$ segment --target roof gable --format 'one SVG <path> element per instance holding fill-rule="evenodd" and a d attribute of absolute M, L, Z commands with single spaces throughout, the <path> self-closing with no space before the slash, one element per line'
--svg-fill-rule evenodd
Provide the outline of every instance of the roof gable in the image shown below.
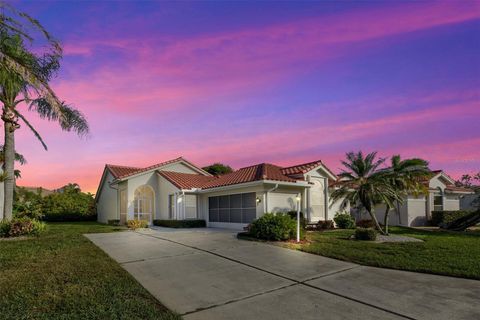
<path fill-rule="evenodd" d="M 295 165 L 287 167 L 283 167 L 281 170 L 282 173 L 289 176 L 296 175 L 305 174 L 311 171 L 320 167 L 329 175 L 333 178 L 337 180 L 337 176 L 329 169 L 325 166 L 321 160 L 317 160 L 311 162 L 300 164 Z"/>
<path fill-rule="evenodd" d="M 180 189 L 187 189 L 200 188 L 207 183 L 218 178 L 214 176 L 206 176 L 198 174 L 193 174 L 176 172 L 170 171 L 160 170 L 156 172 L 162 176 L 175 186 Z"/>

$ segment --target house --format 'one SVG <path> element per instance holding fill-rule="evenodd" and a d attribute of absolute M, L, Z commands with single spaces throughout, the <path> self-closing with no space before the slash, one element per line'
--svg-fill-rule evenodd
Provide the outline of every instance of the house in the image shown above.
<path fill-rule="evenodd" d="M 418 195 L 410 194 L 404 200 L 403 204 L 399 205 L 391 210 L 389 216 L 389 225 L 412 226 L 422 226 L 427 225 L 427 221 L 431 220 L 432 211 L 447 211 L 460 210 L 460 202 L 462 198 L 473 193 L 471 189 L 456 186 L 453 179 L 441 170 L 433 171 L 431 176 L 423 182 L 428 191 L 428 195 L 420 194 Z M 383 222 L 385 211 L 385 205 L 380 205 L 375 207 L 376 216 L 380 223 Z M 356 215 L 356 219 L 369 219 L 368 214 L 363 212 Z"/>
<path fill-rule="evenodd" d="M 267 212 L 283 212 L 296 210 L 298 204 L 310 222 L 331 219 L 338 208 L 329 208 L 328 184 L 338 178 L 320 160 L 286 167 L 265 163 L 249 166 L 221 176 L 213 176 L 196 165 L 181 157 L 144 168 L 106 164 L 104 169 L 96 195 L 98 220 L 105 223 L 109 220 L 119 219 L 122 223 L 130 219 L 145 219 L 151 223 L 154 219 L 205 219 L 208 226 L 240 229 Z"/>

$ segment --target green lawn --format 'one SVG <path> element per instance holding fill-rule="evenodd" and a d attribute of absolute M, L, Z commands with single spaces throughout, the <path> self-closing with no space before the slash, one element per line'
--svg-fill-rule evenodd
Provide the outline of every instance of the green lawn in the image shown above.
<path fill-rule="evenodd" d="M 26 240 L 0 241 L 0 319 L 181 319 L 164 307 L 113 260 L 83 236 L 82 233 L 110 232 L 119 231 L 119 227 L 108 226 L 90 222 L 79 223 L 49 223 L 47 232 L 39 237 Z"/>
<path fill-rule="evenodd" d="M 425 241 L 421 243 L 375 243 L 363 241 L 347 240 L 355 232 L 351 230 L 335 230 L 319 232 L 307 232 L 307 239 L 310 243 L 300 244 L 286 244 L 287 246 L 307 252 L 353 262 L 364 265 L 437 274 L 476 279 L 480 279 L 480 230 L 463 233 L 440 231 L 426 231 L 409 228 L 392 227 L 391 233 L 414 237 Z"/>

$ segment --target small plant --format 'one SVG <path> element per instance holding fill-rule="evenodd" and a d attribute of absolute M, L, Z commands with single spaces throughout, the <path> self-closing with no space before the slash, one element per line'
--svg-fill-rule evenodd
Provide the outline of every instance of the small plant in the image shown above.
<path fill-rule="evenodd" d="M 296 220 L 292 219 L 288 214 L 280 214 L 266 213 L 261 217 L 253 221 L 249 226 L 249 235 L 256 238 L 260 239 L 278 241 L 283 241 L 295 238 L 296 236 L 296 229 L 297 225 Z"/>
<path fill-rule="evenodd" d="M 358 221 L 356 224 L 357 227 L 366 228 L 375 228 L 375 222 L 374 224 L 373 220 L 368 219 L 365 219 Z"/>
<path fill-rule="evenodd" d="M 128 228 L 134 230 L 135 230 L 139 228 L 146 228 L 148 225 L 148 221 L 144 220 L 128 220 L 127 223 Z"/>
<path fill-rule="evenodd" d="M 377 232 L 372 228 L 357 228 L 355 231 L 355 238 L 356 240 L 360 240 L 375 241 L 377 236 Z"/>
<path fill-rule="evenodd" d="M 120 220 L 118 219 L 110 219 L 112 220 L 108 220 L 107 223 L 109 225 L 117 226 L 120 225 Z"/>
<path fill-rule="evenodd" d="M 9 236 L 10 228 L 11 230 L 11 225 L 9 221 L 3 220 L 4 221 L 0 221 L 0 237 L 7 237 Z"/>
<path fill-rule="evenodd" d="M 355 227 L 355 220 L 349 213 L 345 212 L 337 212 L 334 218 L 335 223 L 338 228 L 343 229 L 354 229 Z"/>
<path fill-rule="evenodd" d="M 334 229 L 334 222 L 331 220 L 326 220 L 322 221 L 318 221 L 317 224 L 317 230 L 323 230 Z"/>

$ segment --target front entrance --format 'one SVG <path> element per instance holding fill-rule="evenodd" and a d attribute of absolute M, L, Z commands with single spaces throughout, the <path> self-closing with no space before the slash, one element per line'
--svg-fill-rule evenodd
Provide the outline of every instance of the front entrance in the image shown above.
<path fill-rule="evenodd" d="M 154 209 L 154 198 L 155 198 L 153 189 L 147 185 L 142 185 L 135 190 L 134 197 L 134 220 L 146 220 L 150 225 L 152 222 L 153 215 Z"/>

